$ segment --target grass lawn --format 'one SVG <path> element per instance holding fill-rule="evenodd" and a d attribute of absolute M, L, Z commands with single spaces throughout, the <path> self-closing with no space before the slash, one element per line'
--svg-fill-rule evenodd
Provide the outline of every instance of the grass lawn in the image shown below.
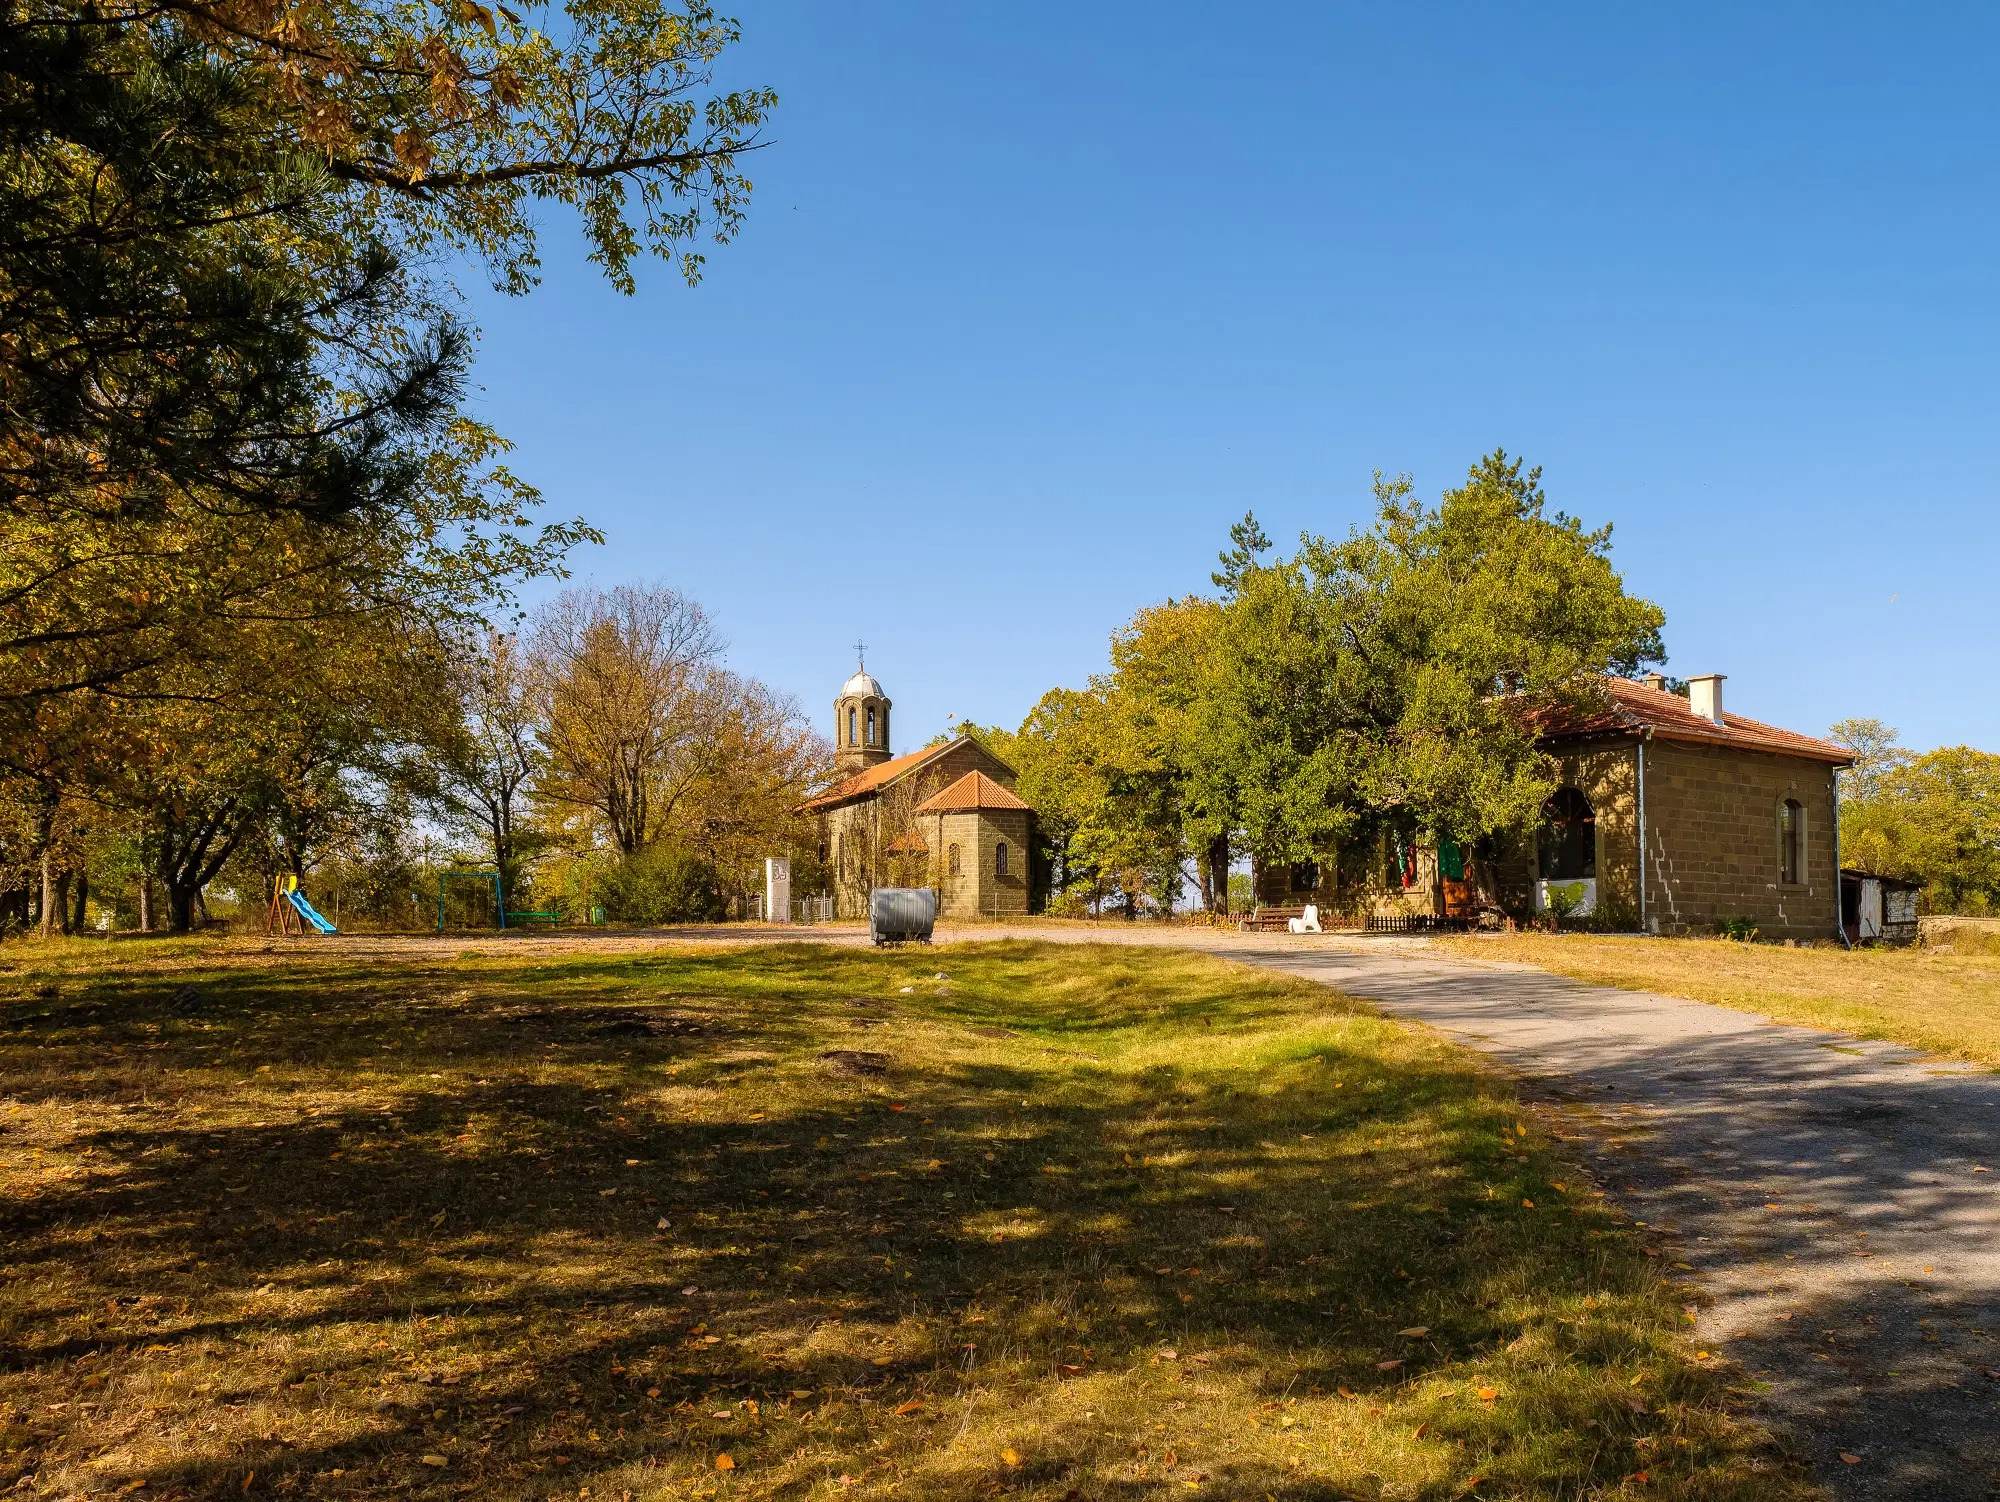
<path fill-rule="evenodd" d="M 1520 961 L 1583 981 L 1709 1001 L 1787 1021 L 1885 1040 L 2000 1066 L 2000 952 L 1944 953 L 1916 948 L 1847 950 L 1837 947 L 1794 948 L 1723 940 L 1521 935 L 1443 939 L 1437 947 L 1470 957 Z"/>
<path fill-rule="evenodd" d="M 1504 1085 L 1455 1049 L 1312 987 L 1178 951 L 1008 942 L 886 953 L 790 946 L 616 953 L 498 945 L 479 953 L 352 942 L 146 941 L 0 951 L 0 1158 L 7 1251 L 0 1289 L 0 1488 L 32 1474 L 35 1495 L 669 1498 L 833 1497 L 1119 1499 L 1790 1498 L 1814 1495 L 1797 1467 L 1736 1413 L 1731 1373 L 1683 1341 L 1685 1292 L 1663 1282 L 1641 1239 L 1551 1153 Z"/>

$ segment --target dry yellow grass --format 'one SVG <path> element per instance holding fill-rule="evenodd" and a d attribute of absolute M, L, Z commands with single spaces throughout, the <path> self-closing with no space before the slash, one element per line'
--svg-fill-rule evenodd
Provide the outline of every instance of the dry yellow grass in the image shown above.
<path fill-rule="evenodd" d="M 1728 1376 L 1684 1347 L 1682 1291 L 1659 1281 L 1635 1232 L 1548 1149 L 1505 1086 L 1464 1053 L 1314 988 L 1175 951 L 1009 942 L 893 954 L 806 948 L 547 954 L 252 942 L 10 948 L 0 958 L 0 1182 L 9 1255 L 0 1288 L 0 1488 L 32 1476 L 36 1495 L 387 1497 L 1127 1499 L 1804 1498 L 1800 1471 L 1738 1418 Z"/>
<path fill-rule="evenodd" d="M 1723 940 L 1521 935 L 1443 939 L 1437 947 L 1476 958 L 1520 961 L 1586 982 L 1709 1001 L 1795 1023 L 1903 1044 L 2000 1066 L 2000 953 L 1940 953 L 1919 948 L 1846 950 L 1836 945 L 1798 948 Z"/>

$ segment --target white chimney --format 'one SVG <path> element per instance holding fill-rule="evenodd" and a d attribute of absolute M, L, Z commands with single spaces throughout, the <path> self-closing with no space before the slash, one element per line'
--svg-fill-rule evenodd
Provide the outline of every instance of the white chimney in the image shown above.
<path fill-rule="evenodd" d="M 1722 698 L 1721 685 L 1726 675 L 1708 674 L 1689 678 L 1690 704 L 1693 713 L 1719 725 L 1723 725 Z"/>

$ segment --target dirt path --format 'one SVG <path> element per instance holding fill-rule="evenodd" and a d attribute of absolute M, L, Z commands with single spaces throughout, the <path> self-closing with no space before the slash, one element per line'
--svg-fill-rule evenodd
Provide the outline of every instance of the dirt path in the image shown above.
<path fill-rule="evenodd" d="M 1694 1332 L 1706 1347 L 1741 1364 L 1778 1420 L 1794 1429 L 1837 1498 L 1946 1502 L 2000 1497 L 2000 1075 L 1904 1049 L 1771 1022 L 1711 1004 L 1585 985 L 1524 966 L 1447 959 L 1416 942 L 1309 939 L 1145 927 L 1036 925 L 1016 931 L 986 926 L 939 934 L 940 940 L 1008 938 L 1182 944 L 1321 982 L 1462 1039 L 1518 1074 L 1529 1094 L 1558 1105 L 1609 1196 L 1655 1232 L 1662 1259 L 1700 1290 Z M 707 929 L 620 937 L 500 940 L 535 947 L 643 947 L 665 940 L 768 942 L 783 931 Z M 783 938 L 865 943 L 854 926 L 784 933 Z M 439 940 L 374 941 L 416 948 Z"/>

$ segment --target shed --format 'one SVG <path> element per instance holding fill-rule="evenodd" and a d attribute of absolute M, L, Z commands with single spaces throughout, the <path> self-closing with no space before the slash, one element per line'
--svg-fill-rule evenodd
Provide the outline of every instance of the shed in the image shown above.
<path fill-rule="evenodd" d="M 1840 872 L 1842 928 L 1849 942 L 1911 943 L 1919 937 L 1917 906 L 1920 883 L 1844 867 Z"/>

